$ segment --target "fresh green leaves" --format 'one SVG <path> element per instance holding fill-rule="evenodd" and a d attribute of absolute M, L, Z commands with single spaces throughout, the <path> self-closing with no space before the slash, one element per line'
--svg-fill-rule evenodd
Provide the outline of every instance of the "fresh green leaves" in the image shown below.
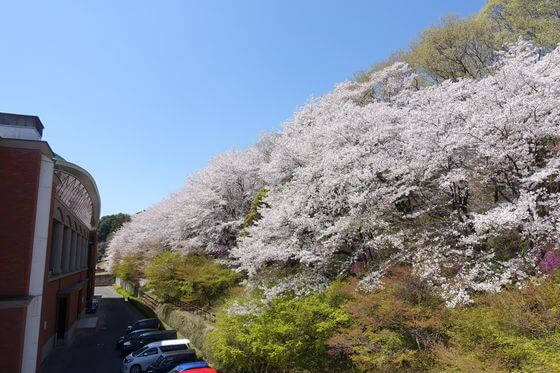
<path fill-rule="evenodd" d="M 310 371 L 314 372 L 331 371 L 348 371 L 350 368 L 348 359 L 334 359 L 328 354 L 326 341 L 332 334 L 334 330 L 350 322 L 351 316 L 340 306 L 344 298 L 339 296 L 340 289 L 336 285 L 324 294 L 316 294 L 300 298 L 288 296 L 277 297 L 269 304 L 259 303 L 260 299 L 245 300 L 247 308 L 251 312 L 230 312 L 226 310 L 218 315 L 217 323 L 208 336 L 208 342 L 213 355 L 221 362 L 227 371 L 239 372 L 266 371 Z M 259 309 L 254 309 L 254 303 L 259 304 Z M 239 309 L 240 305 L 229 309 Z"/>
<path fill-rule="evenodd" d="M 229 289 L 237 285 L 241 279 L 241 274 L 216 263 L 211 259 L 206 257 L 193 255 L 185 255 L 175 252 L 165 252 L 152 259 L 145 272 L 149 287 L 153 290 L 155 294 L 162 298 L 166 296 L 203 306 L 211 305 L 226 294 Z"/>

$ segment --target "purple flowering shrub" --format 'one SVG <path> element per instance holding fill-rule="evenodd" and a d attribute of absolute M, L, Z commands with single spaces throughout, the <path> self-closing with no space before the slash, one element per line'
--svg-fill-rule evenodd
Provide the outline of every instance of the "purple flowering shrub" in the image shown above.
<path fill-rule="evenodd" d="M 560 269 L 560 248 L 556 247 L 558 248 L 549 249 L 544 255 L 539 265 L 539 266 L 543 273 L 549 274 L 555 270 Z"/>

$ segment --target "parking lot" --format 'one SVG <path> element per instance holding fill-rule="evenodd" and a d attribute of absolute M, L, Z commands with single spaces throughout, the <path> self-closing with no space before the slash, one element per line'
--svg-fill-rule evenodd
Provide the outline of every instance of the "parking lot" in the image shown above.
<path fill-rule="evenodd" d="M 118 337 L 124 334 L 128 325 L 139 319 L 143 318 L 141 313 L 129 303 L 110 286 L 95 287 L 95 295 L 100 298 L 99 309 L 93 316 L 99 317 L 96 328 L 77 329 L 74 342 L 70 348 L 58 348 L 51 353 L 44 363 L 41 370 L 42 373 L 96 373 L 100 372 L 107 373 L 120 372 L 122 359 L 119 353 L 115 348 L 115 342 Z"/>

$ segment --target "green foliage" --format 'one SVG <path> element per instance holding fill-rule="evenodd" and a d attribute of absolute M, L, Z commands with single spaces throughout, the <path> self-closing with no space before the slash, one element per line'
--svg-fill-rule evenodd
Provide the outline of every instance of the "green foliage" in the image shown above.
<path fill-rule="evenodd" d="M 441 298 L 434 294 L 428 284 L 414 277 L 405 268 L 396 268 L 389 277 L 385 279 L 383 288 L 370 294 L 364 294 L 349 290 L 353 300 L 345 307 L 355 320 L 349 327 L 340 329 L 328 342 L 331 352 L 350 357 L 356 368 L 362 371 L 426 371 L 435 364 L 430 348 L 435 344 L 446 340 L 446 330 L 448 326 L 447 311 Z M 355 288 L 352 283 L 349 289 Z"/>
<path fill-rule="evenodd" d="M 494 59 L 494 50 L 498 48 L 489 23 L 485 17 L 473 17 L 466 19 L 459 19 L 455 17 L 446 17 L 441 26 L 433 26 L 424 31 L 404 59 L 415 69 L 437 81 L 449 79 L 456 80 L 463 77 L 474 78 L 479 78 L 488 74 L 490 66 Z"/>
<path fill-rule="evenodd" d="M 383 281 L 383 287 L 369 294 L 356 291 L 354 280 L 350 280 L 343 286 L 338 281 L 325 293 L 296 298 L 289 296 L 276 297 L 268 304 L 262 303 L 262 297 L 254 294 L 232 299 L 218 315 L 217 321 L 206 335 L 204 350 L 224 369 L 232 372 L 363 371 L 402 372 L 461 372 L 560 371 L 560 293 L 557 289 L 560 284 L 560 273 L 555 273 L 535 284 L 529 283 L 521 288 L 511 288 L 497 294 L 482 294 L 476 297 L 473 305 L 452 309 L 446 308 L 443 301 L 426 282 L 415 277 L 404 268 L 396 267 Z"/>
<path fill-rule="evenodd" d="M 148 285 L 158 297 L 163 298 L 167 296 L 178 299 L 181 294 L 181 282 L 177 275 L 177 270 L 183 259 L 181 254 L 174 252 L 165 252 L 152 258 L 149 264 L 145 270 L 146 277 L 148 281 Z"/>
<path fill-rule="evenodd" d="M 463 356 L 467 356 L 486 365 L 485 371 L 493 367 L 505 371 L 560 371 L 560 327 L 560 293 L 558 289 L 560 282 L 560 275 L 556 273 L 537 285 L 531 284 L 522 289 L 512 288 L 497 294 L 484 295 L 478 298 L 475 306 L 452 310 L 453 325 L 450 330 L 451 338 L 449 348 L 453 350 L 454 359 L 441 359 L 447 368 L 457 368 L 457 363 L 464 361 Z M 443 349 L 438 352 L 444 357 Z"/>
<path fill-rule="evenodd" d="M 201 256 L 189 256 L 185 260 L 179 268 L 178 274 L 182 281 L 182 294 L 181 299 L 187 301 L 204 305 L 208 305 L 213 303 L 220 298 L 226 295 L 229 289 L 234 287 L 241 281 L 241 276 L 238 272 L 233 271 L 222 265 L 220 265 L 209 259 Z"/>
<path fill-rule="evenodd" d="M 162 298 L 167 296 L 203 306 L 211 305 L 227 294 L 230 289 L 238 284 L 241 279 L 241 275 L 221 265 L 206 257 L 193 255 L 184 255 L 174 252 L 165 252 L 153 258 L 145 271 L 149 286 L 157 296 Z"/>
<path fill-rule="evenodd" d="M 115 284 L 113 286 L 117 292 L 125 298 L 125 301 L 129 302 L 135 307 L 147 318 L 155 318 L 157 317 L 156 313 L 140 301 L 140 299 L 125 289 Z"/>
<path fill-rule="evenodd" d="M 555 48 L 560 41 L 560 4 L 558 0 L 489 0 L 481 14 L 492 21 L 493 31 L 500 42 L 515 41 L 520 37 L 527 39 L 532 40 L 537 44 L 549 48 Z"/>
<path fill-rule="evenodd" d="M 259 209 L 264 206 L 269 207 L 263 200 L 268 195 L 268 189 L 264 188 L 258 192 L 254 198 L 248 211 L 244 217 L 243 228 L 247 228 L 254 224 L 256 221 L 260 220 L 262 216 L 259 212 Z"/>
<path fill-rule="evenodd" d="M 143 266 L 143 259 L 142 255 L 138 254 L 129 254 L 115 261 L 115 263 L 111 269 L 111 272 L 117 277 L 121 278 L 122 280 L 129 281 L 137 282 L 143 275 L 141 269 Z"/>
<path fill-rule="evenodd" d="M 127 301 L 130 296 L 131 298 L 132 294 L 133 293 L 131 293 L 125 289 L 115 284 L 114 283 L 113 287 L 116 291 L 119 294 Z"/>
<path fill-rule="evenodd" d="M 491 66 L 495 59 L 495 51 L 503 49 L 505 44 L 515 42 L 520 38 L 531 40 L 537 45 L 554 49 L 560 42 L 560 5 L 558 0 L 490 0 L 478 15 L 463 19 L 451 16 L 445 17 L 441 24 L 432 26 L 425 30 L 407 51 L 399 51 L 385 60 L 373 65 L 369 70 L 357 73 L 354 79 L 359 82 L 367 82 L 370 74 L 398 61 L 407 62 L 414 69 L 430 81 L 438 82 L 447 79 L 456 80 L 463 77 L 479 78 L 491 73 Z"/>
<path fill-rule="evenodd" d="M 328 371 L 347 371 L 351 369 L 348 360 L 343 358 L 332 358 L 328 353 L 325 342 L 336 328 L 349 323 L 350 315 L 341 308 L 344 298 L 340 291 L 340 286 L 334 285 L 326 294 L 315 294 L 300 298 L 285 296 L 276 298 L 266 306 L 260 303 L 260 299 L 250 299 L 230 307 L 235 308 L 256 306 L 260 309 L 249 312 L 221 312 L 213 330 L 208 334 L 207 343 L 214 357 L 221 363 L 223 368 L 230 372 L 305 371 L 319 372 Z"/>
<path fill-rule="evenodd" d="M 130 221 L 130 215 L 122 213 L 111 215 L 102 216 L 97 225 L 98 238 L 100 242 L 105 242 L 109 237 L 109 235 L 117 230 L 126 222 Z"/>
<path fill-rule="evenodd" d="M 441 299 L 431 291 L 428 285 L 400 268 L 384 280 L 384 287 L 370 294 L 363 294 L 353 291 L 353 285 L 348 287 L 352 299 L 345 308 L 353 317 L 354 322 L 339 329 L 327 342 L 331 354 L 350 358 L 355 368 L 361 371 L 461 372 L 560 371 L 560 291 L 560 274 L 556 273 L 537 284 L 527 284 L 522 289 L 511 288 L 497 294 L 479 295 L 472 306 L 446 310 Z"/>

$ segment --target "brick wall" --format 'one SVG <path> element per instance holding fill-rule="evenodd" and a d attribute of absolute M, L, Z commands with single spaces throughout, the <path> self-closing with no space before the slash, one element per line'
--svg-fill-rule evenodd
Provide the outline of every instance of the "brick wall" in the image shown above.
<path fill-rule="evenodd" d="M 29 286 L 29 274 L 31 266 L 37 194 L 40 173 L 41 155 L 39 150 L 14 149 L 9 148 L 0 148 L 0 228 L 0 284 L 0 297 L 14 297 L 27 295 Z"/>
<path fill-rule="evenodd" d="M 39 345 L 41 350 L 48 347 L 44 345 L 55 335 L 57 327 L 57 310 L 58 295 L 61 290 L 74 284 L 87 277 L 88 274 L 85 270 L 50 282 L 46 282 L 43 295 L 42 315 Z M 78 297 L 79 289 L 68 295 L 67 306 L 67 319 L 66 330 L 68 331 L 73 326 L 77 319 L 78 308 Z M 86 286 L 82 290 L 86 292 Z"/>
<path fill-rule="evenodd" d="M 14 309 L 0 309 L 0 329 L 2 332 L 2 336 L 0 339 L 0 372 L 19 372 L 21 368 L 23 352 L 24 330 L 25 330 L 26 308 L 16 308 Z"/>

